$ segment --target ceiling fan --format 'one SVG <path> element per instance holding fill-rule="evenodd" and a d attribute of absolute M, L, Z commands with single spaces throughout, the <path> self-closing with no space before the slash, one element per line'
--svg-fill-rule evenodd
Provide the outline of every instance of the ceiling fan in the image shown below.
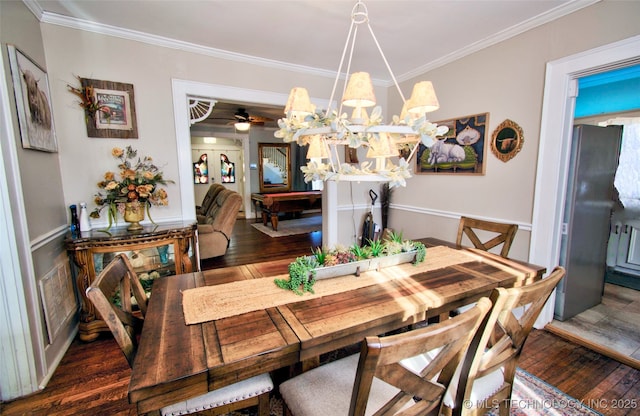
<path fill-rule="evenodd" d="M 235 120 L 233 123 L 236 129 L 240 131 L 246 131 L 253 125 L 263 125 L 267 122 L 274 120 L 266 117 L 250 116 L 244 108 L 238 108 L 234 115 Z"/>

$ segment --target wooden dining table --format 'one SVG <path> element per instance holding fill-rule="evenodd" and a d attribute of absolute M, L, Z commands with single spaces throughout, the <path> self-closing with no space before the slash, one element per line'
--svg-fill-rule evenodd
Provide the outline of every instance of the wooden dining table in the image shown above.
<path fill-rule="evenodd" d="M 318 356 L 362 341 L 365 336 L 380 334 L 412 325 L 432 317 L 444 316 L 454 309 L 488 295 L 496 287 L 512 287 L 541 278 L 546 270 L 541 267 L 473 249 L 461 249 L 452 254 L 461 258 L 461 263 L 429 270 L 406 263 L 384 269 L 386 273 L 404 277 L 351 290 L 309 298 L 297 295 L 291 302 L 209 321 L 186 325 L 182 302 L 184 290 L 224 284 L 262 278 L 286 278 L 288 265 L 293 259 L 258 263 L 164 277 L 154 282 L 138 350 L 133 366 L 129 389 L 129 401 L 137 406 L 138 414 L 156 414 L 160 408 L 260 374 L 303 363 L 303 367 L 316 365 Z M 427 247 L 427 257 L 450 243 L 432 239 L 420 239 Z"/>

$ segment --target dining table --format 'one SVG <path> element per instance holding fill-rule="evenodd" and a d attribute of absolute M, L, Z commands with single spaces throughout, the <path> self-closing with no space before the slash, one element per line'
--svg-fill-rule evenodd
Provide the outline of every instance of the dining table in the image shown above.
<path fill-rule="evenodd" d="M 425 261 L 416 265 L 410 262 L 367 271 L 358 275 L 347 275 L 316 281 L 314 292 L 299 295 L 276 286 L 272 280 L 288 278 L 288 265 L 293 259 L 277 260 L 163 277 L 154 282 L 135 360 L 133 364 L 128 393 L 129 401 L 137 406 L 138 414 L 157 414 L 162 407 L 185 400 L 260 374 L 295 367 L 305 369 L 317 365 L 319 356 L 360 342 L 367 336 L 384 334 L 433 318 L 448 316 L 450 311 L 489 295 L 494 288 L 518 286 L 542 278 L 547 269 L 529 263 L 508 259 L 472 248 L 457 248 L 451 243 L 431 238 L 416 239 L 427 246 Z"/>

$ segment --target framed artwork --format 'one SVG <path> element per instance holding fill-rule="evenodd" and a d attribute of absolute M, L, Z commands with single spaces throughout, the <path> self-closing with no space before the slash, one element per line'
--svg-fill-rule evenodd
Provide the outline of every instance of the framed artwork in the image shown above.
<path fill-rule="evenodd" d="M 507 119 L 500 124 L 493 132 L 491 142 L 491 150 L 496 157 L 504 162 L 506 162 L 513 158 L 522 148 L 524 141 L 524 137 L 522 129 L 518 124 L 511 120 Z"/>
<path fill-rule="evenodd" d="M 86 121 L 87 133 L 89 137 L 100 138 L 113 138 L 134 139 L 138 137 L 136 118 L 134 89 L 132 84 L 81 78 L 80 81 L 83 89 L 89 89 L 93 95 L 94 101 L 99 104 L 100 110 L 86 117 Z"/>
<path fill-rule="evenodd" d="M 221 153 L 220 155 L 221 165 L 221 181 L 224 183 L 235 183 L 235 163 L 231 162 L 226 155 Z"/>
<path fill-rule="evenodd" d="M 194 184 L 209 184 L 208 167 L 208 158 L 206 153 L 204 153 L 200 156 L 198 161 L 194 163 Z"/>
<path fill-rule="evenodd" d="M 358 148 L 352 148 L 346 145 L 345 150 L 345 163 L 356 164 L 360 163 L 359 162 L 357 152 Z"/>
<path fill-rule="evenodd" d="M 22 144 L 23 148 L 39 150 L 49 152 L 57 152 L 58 149 L 52 113 L 51 98 L 47 74 L 44 70 L 28 57 L 12 45 L 8 45 L 9 58 L 14 89 Z"/>
<path fill-rule="evenodd" d="M 489 113 L 482 113 L 473 115 L 435 122 L 438 125 L 444 125 L 449 127 L 449 131 L 429 148 L 420 143 L 417 153 L 415 173 L 420 174 L 453 174 L 484 175 L 486 164 L 485 156 L 487 140 L 486 136 L 489 119 Z"/>

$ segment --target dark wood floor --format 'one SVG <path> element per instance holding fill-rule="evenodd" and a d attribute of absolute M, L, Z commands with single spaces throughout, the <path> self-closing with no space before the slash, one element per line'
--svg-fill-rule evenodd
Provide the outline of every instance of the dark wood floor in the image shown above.
<path fill-rule="evenodd" d="M 130 370 L 118 346 L 110 336 L 104 335 L 94 342 L 88 343 L 75 340 L 45 389 L 39 393 L 7 403 L 0 404 L 0 414 L 8 416 L 21 415 L 135 415 L 135 409 L 127 402 L 127 390 L 130 374 Z M 586 402 L 605 415 L 640 415 L 640 371 L 629 367 L 543 330 L 534 330 L 527 341 L 518 366 L 575 398 Z M 250 226 L 250 220 L 240 220 L 235 227 L 231 245 L 227 254 L 222 258 L 202 261 L 203 269 L 292 257 L 310 253 L 311 247 L 322 245 L 319 231 L 310 235 L 284 237 L 273 239 L 262 234 Z"/>
<path fill-rule="evenodd" d="M 322 246 L 322 235 L 321 231 L 300 235 L 296 235 L 273 238 L 256 230 L 251 224 L 256 220 L 249 219 L 236 221 L 231 240 L 226 255 L 210 259 L 203 259 L 200 264 L 203 270 L 215 268 L 239 265 L 271 260 L 275 260 L 311 254 L 312 248 Z"/>

